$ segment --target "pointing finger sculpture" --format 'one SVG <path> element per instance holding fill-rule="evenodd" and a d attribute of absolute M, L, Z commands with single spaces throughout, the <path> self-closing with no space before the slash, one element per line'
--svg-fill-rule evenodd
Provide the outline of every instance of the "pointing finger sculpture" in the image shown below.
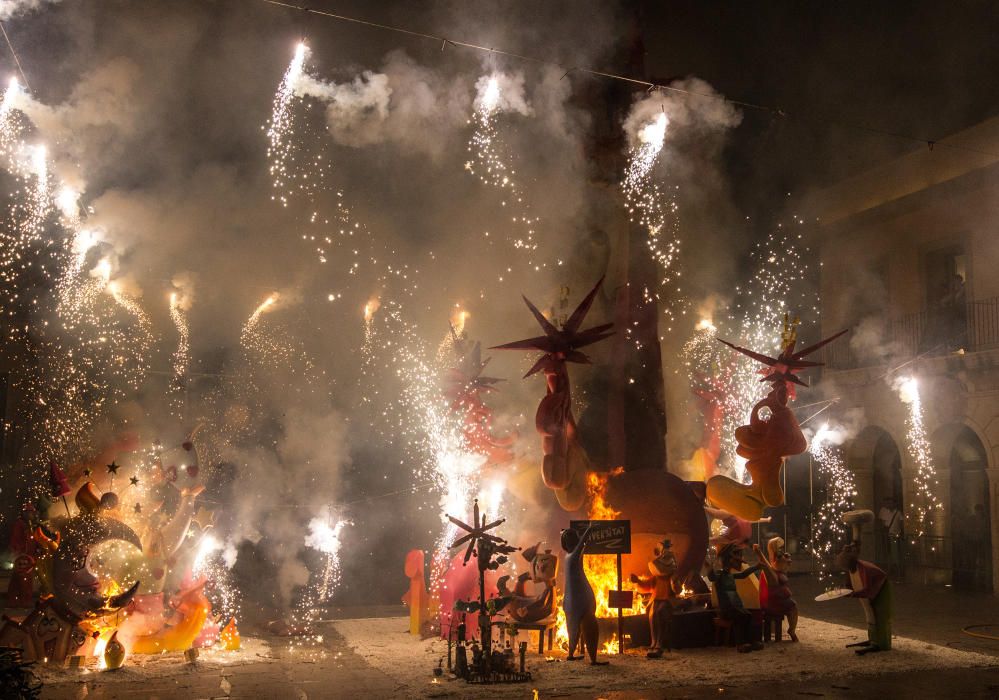
<path fill-rule="evenodd" d="M 544 353 L 527 373 L 525 378 L 543 370 L 546 380 L 547 391 L 536 412 L 536 429 L 542 437 L 543 454 L 542 475 L 544 484 L 555 492 L 561 506 L 569 512 L 582 507 L 586 497 L 586 475 L 589 464 L 587 456 L 577 439 L 577 429 L 571 406 L 570 382 L 566 362 L 589 364 L 591 360 L 579 349 L 611 336 L 612 324 L 604 324 L 581 331 L 580 328 L 603 282 L 602 277 L 560 328 L 547 319 L 529 299 L 523 298 L 545 334 L 540 336 L 496 346 L 492 349 L 538 350 Z"/>
<path fill-rule="evenodd" d="M 707 497 L 715 505 L 745 520 L 754 521 L 760 519 L 766 507 L 781 506 L 784 502 L 784 494 L 780 484 L 780 470 L 786 457 L 804 452 L 807 444 L 788 402 L 794 398 L 794 385 L 809 386 L 795 375 L 805 368 L 821 366 L 819 362 L 808 361 L 801 359 L 844 334 L 845 330 L 804 349 L 795 352 L 797 318 L 792 323 L 785 314 L 782 337 L 783 347 L 778 357 L 773 358 L 721 340 L 726 345 L 768 367 L 761 381 L 771 382 L 774 388 L 752 408 L 749 424 L 736 428 L 737 454 L 747 460 L 746 468 L 751 478 L 751 484 L 742 484 L 726 476 L 716 475 L 707 481 Z"/>

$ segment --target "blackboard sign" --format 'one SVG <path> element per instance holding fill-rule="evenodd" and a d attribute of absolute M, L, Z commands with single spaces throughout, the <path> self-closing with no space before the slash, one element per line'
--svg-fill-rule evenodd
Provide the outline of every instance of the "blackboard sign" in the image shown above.
<path fill-rule="evenodd" d="M 634 602 L 634 592 L 630 590 L 626 591 L 608 590 L 608 608 L 613 609 L 632 609 Z"/>
<path fill-rule="evenodd" d="M 588 536 L 585 554 L 631 554 L 631 543 L 630 520 L 582 520 L 580 521 L 570 521 L 570 527 L 582 535 L 592 523 L 592 528 Z"/>

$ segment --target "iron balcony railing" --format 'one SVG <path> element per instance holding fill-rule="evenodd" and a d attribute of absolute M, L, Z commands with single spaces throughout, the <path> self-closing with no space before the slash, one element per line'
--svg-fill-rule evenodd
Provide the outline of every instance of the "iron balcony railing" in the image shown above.
<path fill-rule="evenodd" d="M 975 352 L 999 347 L 999 296 L 962 304 L 941 305 L 915 313 L 885 319 L 872 325 L 868 322 L 863 325 L 863 333 L 855 333 L 826 347 L 824 359 L 826 366 L 835 369 L 853 369 L 880 365 L 921 355 L 926 356 L 942 355 L 958 351 Z"/>

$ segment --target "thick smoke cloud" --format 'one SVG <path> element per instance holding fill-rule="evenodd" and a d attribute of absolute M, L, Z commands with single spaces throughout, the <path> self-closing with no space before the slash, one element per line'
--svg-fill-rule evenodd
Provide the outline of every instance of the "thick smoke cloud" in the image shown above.
<path fill-rule="evenodd" d="M 234 14 L 218 8 L 152 1 L 130 12 L 108 12 L 97 3 L 59 4 L 33 17 L 72 35 L 53 58 L 28 50 L 22 58 L 36 76 L 46 61 L 69 67 L 18 101 L 37 139 L 48 144 L 54 181 L 81 191 L 84 223 L 102 243 L 84 264 L 89 271 L 106 258 L 112 278 L 139 299 L 152 320 L 159 342 L 151 367 L 168 371 L 178 338 L 167 308 L 174 292 L 191 325 L 192 370 L 205 375 L 189 381 L 189 415 L 180 422 L 166 409 L 165 382 L 150 381 L 139 396 L 102 419 L 95 441 L 110 439 L 125 416 L 143 439 L 180 439 L 198 423 L 208 462 L 226 465 L 210 496 L 221 503 L 218 535 L 235 573 L 248 543 L 268 559 L 276 574 L 275 606 L 291 606 L 309 575 L 309 523 L 352 493 L 362 498 L 413 484 L 417 467 L 382 423 L 368 425 L 361 398 L 379 389 L 378 401 L 391 401 L 401 387 L 390 359 L 370 376 L 359 377 L 363 303 L 377 293 L 387 314 L 392 301 L 404 302 L 405 320 L 435 345 L 456 302 L 472 311 L 468 332 L 488 344 L 506 339 L 495 328 L 530 332 L 530 319 L 516 303 L 522 290 L 550 304 L 562 282 L 581 289 L 594 275 L 579 281 L 528 268 L 525 252 L 510 245 L 512 230 L 503 192 L 466 172 L 474 110 L 491 78 L 500 89 L 493 116 L 498 149 L 524 191 L 523 214 L 536 217 L 545 260 L 568 257 L 585 209 L 587 187 L 583 155 L 586 118 L 572 103 L 572 84 L 555 70 L 481 63 L 475 55 L 400 50 L 388 39 L 375 48 L 330 38 L 326 25 L 310 30 L 309 76 L 294 86 L 303 101 L 295 107 L 302 151 L 326 152 L 332 166 L 312 202 L 296 198 L 286 210 L 273 202 L 264 133 L 274 92 L 294 48 L 290 22 L 259 7 Z M 430 540 L 438 527 L 436 510 L 416 511 L 421 498 L 432 504 L 438 496 L 425 493 L 365 511 L 345 533 L 345 552 L 379 551 L 379 561 L 398 561 L 399 533 L 425 529 Z M 339 220 L 326 227 L 313 226 L 311 212 L 333 217 L 337 201 L 345 201 L 366 231 L 361 241 L 332 245 L 325 265 L 302 237 L 335 235 Z M 498 428 L 518 427 L 537 386 L 512 381 L 498 403 Z M 260 316 L 260 347 L 240 340 L 251 312 L 274 290 L 281 300 Z M 514 10 L 489 28 L 496 41 L 515 47 L 524 17 Z M 361 556 L 353 567 L 358 591 L 386 584 Z M 500 376 L 519 376 L 525 358 L 511 354 L 494 362 Z M 408 265 L 408 279 L 383 274 Z"/>

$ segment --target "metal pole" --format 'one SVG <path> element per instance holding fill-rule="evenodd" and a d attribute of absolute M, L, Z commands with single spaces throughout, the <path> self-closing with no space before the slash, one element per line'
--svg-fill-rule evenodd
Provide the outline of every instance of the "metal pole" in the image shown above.
<path fill-rule="evenodd" d="M 814 496 L 813 473 L 813 458 L 811 452 L 809 452 L 808 464 L 809 466 L 809 529 L 810 549 L 812 549 L 812 571 L 815 572 L 816 558 L 814 548 L 815 537 L 814 530 Z"/>
<path fill-rule="evenodd" d="M 617 607 L 618 621 L 618 629 L 619 655 L 624 653 L 625 647 L 625 643 L 623 631 L 623 616 L 622 607 Z M 617 576 L 617 590 L 622 591 L 622 557 L 621 553 L 616 554 Z"/>
<path fill-rule="evenodd" d="M 785 544 L 788 542 L 788 516 L 789 506 L 787 498 L 788 494 L 787 481 L 788 464 L 786 458 L 783 462 L 782 478 L 783 480 L 783 489 L 785 496 L 785 500 L 783 510 L 783 533 Z"/>

